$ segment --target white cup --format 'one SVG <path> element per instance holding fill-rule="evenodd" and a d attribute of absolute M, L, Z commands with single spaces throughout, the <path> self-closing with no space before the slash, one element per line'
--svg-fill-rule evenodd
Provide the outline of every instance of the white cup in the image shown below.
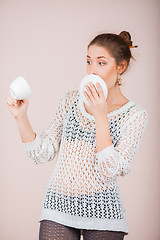
<path fill-rule="evenodd" d="M 90 75 L 86 75 L 81 81 L 79 87 L 79 93 L 80 101 L 86 102 L 84 103 L 89 106 L 89 104 L 84 94 L 84 89 L 85 91 L 86 85 L 90 86 L 88 85 L 90 81 L 91 82 L 94 84 L 94 85 L 97 91 L 98 91 L 96 84 L 96 82 L 99 82 L 102 88 L 105 98 L 106 100 L 108 95 L 108 90 L 106 85 L 104 81 L 100 76 L 92 74 L 88 74 Z"/>
<path fill-rule="evenodd" d="M 32 95 L 32 92 L 30 87 L 26 80 L 21 76 L 18 77 L 14 80 L 12 82 L 9 87 L 10 91 L 11 94 L 14 99 L 21 100 L 28 98 Z"/>

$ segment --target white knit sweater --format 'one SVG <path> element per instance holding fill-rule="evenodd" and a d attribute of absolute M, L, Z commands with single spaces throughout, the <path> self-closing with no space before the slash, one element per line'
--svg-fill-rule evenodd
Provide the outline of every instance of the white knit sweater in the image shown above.
<path fill-rule="evenodd" d="M 61 224 L 81 229 L 107 230 L 118 231 L 122 231 L 128 234 L 128 229 L 126 217 L 126 211 L 123 205 L 117 181 L 117 176 L 125 176 L 131 169 L 131 164 L 139 148 L 141 139 L 148 120 L 148 113 L 144 108 L 130 101 L 117 110 L 108 113 L 108 117 L 112 142 L 112 145 L 96 153 L 95 129 L 95 121 L 93 116 L 87 113 L 83 105 L 79 100 L 79 93 L 77 89 L 72 91 L 67 91 L 60 99 L 52 120 L 48 128 L 39 135 L 37 133 L 34 141 L 26 143 L 22 143 L 26 153 L 32 160 L 34 164 L 42 163 L 53 160 L 57 156 L 55 167 L 47 187 L 44 198 L 41 215 L 39 221 L 46 219 L 55 221 Z"/>

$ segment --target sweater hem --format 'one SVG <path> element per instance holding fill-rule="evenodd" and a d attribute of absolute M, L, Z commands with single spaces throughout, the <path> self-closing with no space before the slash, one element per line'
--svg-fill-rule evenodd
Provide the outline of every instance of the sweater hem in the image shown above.
<path fill-rule="evenodd" d="M 71 215 L 67 213 L 59 212 L 54 210 L 42 209 L 41 215 L 39 219 L 39 222 L 43 220 L 49 220 L 54 221 L 60 224 L 80 229 L 84 229 L 101 230 L 120 231 L 125 232 L 125 236 L 129 234 L 128 229 L 126 218 L 122 219 L 111 219 L 103 218 L 103 219 L 92 217 L 83 217 Z"/>

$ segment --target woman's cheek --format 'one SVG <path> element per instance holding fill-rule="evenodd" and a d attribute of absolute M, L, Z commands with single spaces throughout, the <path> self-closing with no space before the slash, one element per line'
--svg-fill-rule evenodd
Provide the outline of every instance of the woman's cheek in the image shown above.
<path fill-rule="evenodd" d="M 109 72 L 111 73 L 106 73 L 106 75 L 102 77 L 106 84 L 108 88 L 112 87 L 115 83 L 115 73 L 113 72 Z"/>
<path fill-rule="evenodd" d="M 107 79 L 110 80 L 115 79 L 116 73 L 115 68 L 111 68 L 110 70 L 106 71 L 105 77 L 107 81 Z"/>

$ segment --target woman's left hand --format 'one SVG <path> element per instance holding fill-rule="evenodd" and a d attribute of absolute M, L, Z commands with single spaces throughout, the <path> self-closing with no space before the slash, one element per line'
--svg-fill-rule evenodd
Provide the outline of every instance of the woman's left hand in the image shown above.
<path fill-rule="evenodd" d="M 108 108 L 108 104 L 107 103 L 101 86 L 98 82 L 96 83 L 97 89 L 95 87 L 93 83 L 91 82 L 89 82 L 89 86 L 91 87 L 86 86 L 87 91 L 84 90 L 84 94 L 87 100 L 90 105 L 89 107 L 87 104 L 87 107 L 91 113 L 95 118 L 102 116 L 107 117 Z M 98 93 L 97 91 L 98 88 Z"/>

